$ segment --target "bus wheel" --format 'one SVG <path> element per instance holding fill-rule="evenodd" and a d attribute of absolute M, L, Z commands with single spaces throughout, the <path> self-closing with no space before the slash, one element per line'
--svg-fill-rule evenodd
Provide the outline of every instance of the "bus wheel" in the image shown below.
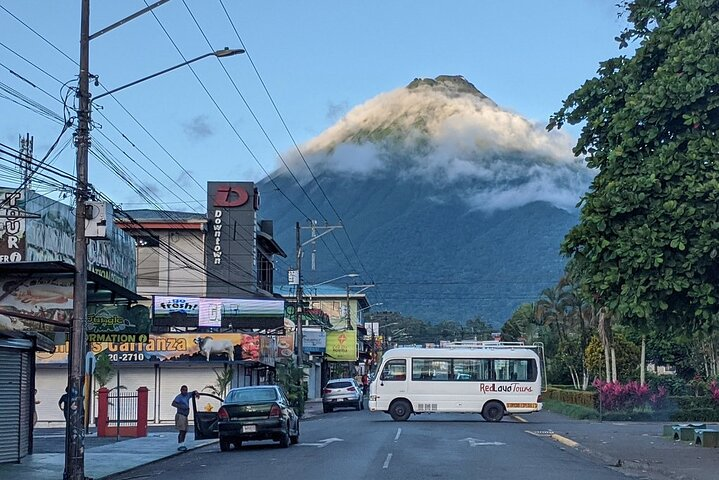
<path fill-rule="evenodd" d="M 502 418 L 504 414 L 504 407 L 500 402 L 496 401 L 491 401 L 486 403 L 483 409 L 482 414 L 483 418 L 488 422 L 499 422 Z"/>
<path fill-rule="evenodd" d="M 394 421 L 406 421 L 409 417 L 411 413 L 411 405 L 405 400 L 396 400 L 391 406 L 389 412 L 391 416 Z"/>

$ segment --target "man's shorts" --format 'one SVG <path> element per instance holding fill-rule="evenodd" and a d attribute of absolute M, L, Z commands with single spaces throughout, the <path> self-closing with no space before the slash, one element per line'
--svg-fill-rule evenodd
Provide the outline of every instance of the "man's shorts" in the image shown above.
<path fill-rule="evenodd" d="M 177 413 L 175 416 L 175 426 L 178 431 L 187 431 L 188 429 L 188 417 L 184 415 Z"/>

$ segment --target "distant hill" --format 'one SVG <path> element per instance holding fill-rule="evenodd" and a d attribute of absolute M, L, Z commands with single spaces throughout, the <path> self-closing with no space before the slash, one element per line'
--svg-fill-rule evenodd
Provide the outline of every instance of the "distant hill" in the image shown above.
<path fill-rule="evenodd" d="M 376 283 L 377 287 L 366 292 L 372 302 L 384 303 L 374 310 L 389 310 L 431 321 L 481 319 L 495 326 L 501 325 L 519 304 L 535 300 L 542 289 L 557 283 L 565 264 L 558 252 L 563 237 L 579 218 L 574 206 L 591 181 L 591 173 L 571 155 L 570 138 L 549 133 L 518 115 L 501 109 L 462 77 L 441 76 L 434 79 L 415 79 L 409 86 L 379 96 L 352 110 L 344 119 L 302 147 L 304 158 L 287 155 L 294 178 L 283 168 L 258 184 L 263 199 L 259 217 L 275 220 L 275 236 L 285 250 L 292 253 L 288 262 L 294 265 L 295 221 L 307 226 L 306 217 L 336 225 L 337 218 L 325 195 L 343 220 L 350 242 L 342 231 L 316 242 L 317 271 L 310 271 L 311 245 L 306 246 L 303 267 L 304 283 L 319 282 L 355 271 L 363 276 L 338 282 Z M 285 271 L 277 272 L 278 284 L 285 280 Z M 311 237 L 308 230 L 303 231 L 303 241 Z"/>

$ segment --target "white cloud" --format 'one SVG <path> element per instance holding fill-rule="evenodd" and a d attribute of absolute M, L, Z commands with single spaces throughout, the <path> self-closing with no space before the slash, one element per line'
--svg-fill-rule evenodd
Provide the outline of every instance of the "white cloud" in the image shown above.
<path fill-rule="evenodd" d="M 561 208 L 572 209 L 591 182 L 592 173 L 571 153 L 572 139 L 563 132 L 547 132 L 542 125 L 530 122 L 520 115 L 503 110 L 488 99 L 468 94 L 457 94 L 442 88 L 425 86 L 412 89 L 402 88 L 378 96 L 351 110 L 344 118 L 302 147 L 305 157 L 316 174 L 322 171 L 367 176 L 391 171 L 400 177 L 447 183 L 461 183 L 470 207 L 485 210 L 513 208 L 535 201 L 547 201 Z M 291 156 L 289 162 L 294 172 L 308 171 Z"/>

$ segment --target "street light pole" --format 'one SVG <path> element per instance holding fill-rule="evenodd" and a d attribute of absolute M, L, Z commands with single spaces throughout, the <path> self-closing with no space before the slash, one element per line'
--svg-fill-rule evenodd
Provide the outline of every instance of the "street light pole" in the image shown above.
<path fill-rule="evenodd" d="M 63 480 L 84 480 L 84 403 L 82 382 L 84 377 L 86 348 L 87 284 L 87 241 L 85 228 L 86 212 L 86 203 L 90 196 L 88 178 L 88 159 L 90 143 L 91 108 L 92 104 L 89 88 L 89 56 L 90 40 L 121 24 L 166 2 L 162 0 L 108 28 L 91 36 L 89 32 L 90 24 L 90 0 L 82 0 L 80 30 L 80 65 L 77 96 L 78 100 L 77 118 L 78 124 L 75 134 L 77 179 L 75 197 L 75 244 L 73 306 L 73 315 L 70 325 L 70 346 L 68 360 L 68 411 L 65 434 L 65 462 Z M 102 94 L 97 99 L 209 56 L 214 55 L 219 58 L 245 52 L 241 49 L 230 50 L 226 49 L 206 54 Z"/>
<path fill-rule="evenodd" d="M 70 332 L 70 353 L 68 363 L 68 411 L 65 436 L 65 466 L 63 478 L 69 480 L 84 480 L 84 449 L 82 381 L 84 375 L 85 339 L 85 327 L 87 296 L 87 248 L 85 232 L 85 204 L 88 197 L 88 164 L 90 112 L 89 75 L 89 16 L 90 0 L 82 0 L 81 11 L 80 62 L 77 117 L 78 125 L 75 136 L 75 143 L 77 148 L 76 163 L 77 187 L 75 202 L 75 262 L 73 297 L 73 315 Z"/>

